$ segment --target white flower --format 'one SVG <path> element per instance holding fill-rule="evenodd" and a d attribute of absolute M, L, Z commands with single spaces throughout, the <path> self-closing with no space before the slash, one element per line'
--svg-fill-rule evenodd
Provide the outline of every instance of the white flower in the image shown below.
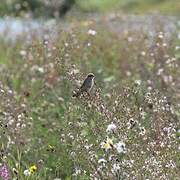
<path fill-rule="evenodd" d="M 71 175 L 76 176 L 80 174 L 81 174 L 81 170 L 77 168 L 75 168 L 75 172 Z"/>
<path fill-rule="evenodd" d="M 118 153 L 126 153 L 126 150 L 125 143 L 121 142 L 119 142 L 114 145 L 114 146 L 116 149 Z"/>
<path fill-rule="evenodd" d="M 145 135 L 146 131 L 147 130 L 143 127 L 140 127 L 140 131 L 139 135 L 143 135 L 141 136 Z"/>
<path fill-rule="evenodd" d="M 133 38 L 132 37 L 128 37 L 127 41 L 128 39 L 128 42 L 132 42 L 133 40 Z"/>
<path fill-rule="evenodd" d="M 163 32 L 159 32 L 158 38 L 159 37 L 161 39 L 163 39 L 164 35 Z"/>
<path fill-rule="evenodd" d="M 106 132 L 111 132 L 109 133 L 114 132 L 117 130 L 117 126 L 113 123 L 112 123 L 110 124 L 109 124 L 106 130 Z"/>
<path fill-rule="evenodd" d="M 142 56 L 145 56 L 146 54 L 145 50 L 144 52 L 143 50 L 141 53 Z"/>
<path fill-rule="evenodd" d="M 135 85 L 140 86 L 141 84 L 141 80 L 135 80 Z"/>
<path fill-rule="evenodd" d="M 68 47 L 70 45 L 67 43 L 65 43 L 65 47 Z"/>
<path fill-rule="evenodd" d="M 26 56 L 27 54 L 28 53 L 24 50 L 20 50 L 20 52 L 19 52 L 21 56 Z"/>
<path fill-rule="evenodd" d="M 27 169 L 25 170 L 23 171 L 25 172 L 23 172 L 25 176 L 30 176 L 31 174 L 31 172 Z"/>
<path fill-rule="evenodd" d="M 161 69 L 158 69 L 157 75 L 161 75 L 163 73 L 164 69 L 163 68 L 159 68 Z"/>
<path fill-rule="evenodd" d="M 114 163 L 111 171 L 114 173 L 116 173 L 120 170 L 120 166 L 119 163 L 115 163 L 115 165 Z"/>
<path fill-rule="evenodd" d="M 43 73 L 44 71 L 43 67 L 39 67 L 38 70 L 40 73 Z"/>
<path fill-rule="evenodd" d="M 40 67 L 36 65 L 35 65 L 33 66 L 32 66 L 31 70 L 34 71 L 36 71 L 37 73 L 37 71 L 41 73 L 44 73 L 44 68 L 42 67 Z"/>
<path fill-rule="evenodd" d="M 93 36 L 96 35 L 97 32 L 95 30 L 89 29 L 88 32 L 88 34 Z"/>
<path fill-rule="evenodd" d="M 100 158 L 98 161 L 98 163 L 106 163 L 107 162 L 104 158 Z"/>

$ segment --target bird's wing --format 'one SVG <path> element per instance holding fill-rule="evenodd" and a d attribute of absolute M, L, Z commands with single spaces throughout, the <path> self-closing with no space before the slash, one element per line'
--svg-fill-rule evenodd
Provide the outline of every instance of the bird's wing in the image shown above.
<path fill-rule="evenodd" d="M 82 91 L 85 90 L 88 83 L 88 78 L 86 78 L 80 88 Z"/>

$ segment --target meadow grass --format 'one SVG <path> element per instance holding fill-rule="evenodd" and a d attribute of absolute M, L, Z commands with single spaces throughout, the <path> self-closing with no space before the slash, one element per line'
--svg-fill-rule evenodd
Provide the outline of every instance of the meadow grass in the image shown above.
<path fill-rule="evenodd" d="M 13 42 L 1 40 L 0 49 L 0 121 L 1 125 L 0 130 L 0 148 L 1 166 L 6 165 L 8 170 L 9 179 L 47 180 L 58 179 L 78 179 L 82 180 L 91 179 L 179 179 L 179 157 L 179 120 L 180 112 L 179 79 L 180 75 L 179 66 L 179 45 L 178 32 L 171 33 L 170 37 L 166 38 L 167 32 L 160 31 L 158 23 L 153 37 L 149 36 L 149 32 L 130 29 L 116 33 L 109 30 L 106 24 L 89 20 L 71 22 L 67 31 L 59 30 L 55 38 L 51 38 L 46 35 L 43 40 L 35 35 L 28 41 L 20 37 Z M 72 92 L 79 87 L 88 72 L 94 72 L 96 84 L 93 89 L 90 96 L 84 94 L 78 98 L 72 98 Z"/>
<path fill-rule="evenodd" d="M 77 3 L 78 9 L 79 7 L 82 11 L 99 12 L 107 12 L 117 10 L 117 11 L 121 11 L 128 14 L 131 13 L 135 13 L 142 14 L 151 13 L 156 12 L 154 13 L 168 14 L 172 15 L 173 14 L 179 15 L 179 11 L 180 5 L 178 1 L 179 0 L 170 0 L 172 1 L 164 0 L 150 0 L 146 1 L 142 0 L 110 0 L 112 1 L 106 0 L 101 0 L 103 1 L 95 0 L 77 0 L 76 5 Z"/>
<path fill-rule="evenodd" d="M 88 12 L 93 13 L 91 12 L 101 13 L 113 11 L 122 12 L 125 14 L 147 14 L 158 13 L 166 15 L 175 15 L 179 16 L 179 12 L 180 6 L 179 0 L 123 0 L 69 0 L 54 0 L 50 4 L 48 0 L 40 1 L 42 0 L 30 0 L 26 1 L 20 0 L 13 0 L 9 1 L 5 0 L 0 0 L 2 1 L 0 5 L 0 14 L 2 17 L 6 17 L 6 15 L 11 16 L 25 17 L 29 16 L 36 17 L 47 17 L 45 18 L 54 17 L 58 17 L 59 12 L 60 13 L 63 2 L 66 2 L 66 5 L 69 6 L 73 5 L 72 8 L 74 12 Z M 70 9 L 70 14 L 71 12 L 71 7 Z"/>

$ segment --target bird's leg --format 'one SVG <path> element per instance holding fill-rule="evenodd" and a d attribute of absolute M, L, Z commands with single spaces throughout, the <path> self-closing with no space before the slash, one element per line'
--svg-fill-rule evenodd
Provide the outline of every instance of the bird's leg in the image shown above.
<path fill-rule="evenodd" d="M 89 100 L 93 100 L 92 92 L 91 94 L 90 91 L 87 91 L 88 97 Z"/>
<path fill-rule="evenodd" d="M 88 91 L 86 91 L 88 96 L 91 96 L 90 92 Z"/>

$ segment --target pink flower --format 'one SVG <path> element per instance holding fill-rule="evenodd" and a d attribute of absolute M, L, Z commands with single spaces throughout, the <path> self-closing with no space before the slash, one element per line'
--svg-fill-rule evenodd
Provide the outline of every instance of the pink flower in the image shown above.
<path fill-rule="evenodd" d="M 2 179 L 3 180 L 9 180 L 9 174 L 8 169 L 6 165 L 2 165 L 1 167 L 0 165 L 0 176 Z"/>

